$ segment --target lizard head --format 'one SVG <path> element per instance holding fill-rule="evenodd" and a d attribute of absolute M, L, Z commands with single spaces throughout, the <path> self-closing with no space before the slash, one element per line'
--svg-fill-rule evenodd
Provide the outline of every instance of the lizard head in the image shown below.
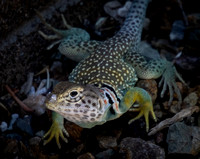
<path fill-rule="evenodd" d="M 107 92 L 107 90 L 90 85 L 82 85 L 69 82 L 65 81 L 67 82 L 61 82 L 56 85 L 51 93 L 47 95 L 46 104 L 47 108 L 56 112 L 60 114 L 65 118 L 70 121 L 75 123 L 80 126 L 86 128 L 90 128 L 96 125 L 104 124 L 107 120 L 108 115 L 109 111 L 112 106 L 113 102 L 111 104 L 111 100 L 108 96 L 109 92 Z"/>

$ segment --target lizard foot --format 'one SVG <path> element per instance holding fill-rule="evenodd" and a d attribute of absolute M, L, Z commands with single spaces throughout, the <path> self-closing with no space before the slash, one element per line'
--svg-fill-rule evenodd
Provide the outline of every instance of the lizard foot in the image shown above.
<path fill-rule="evenodd" d="M 49 137 L 46 141 L 45 139 L 43 144 L 46 145 L 48 143 L 55 137 L 57 145 L 58 145 L 59 149 L 61 148 L 60 141 L 59 143 L 59 138 L 60 136 L 63 140 L 63 142 L 64 140 L 67 144 L 68 142 L 67 138 L 64 137 L 64 133 L 68 138 L 69 136 L 69 135 L 65 128 L 64 127 L 63 122 L 64 124 L 64 120 L 62 116 L 58 116 L 60 115 L 56 113 L 52 115 L 53 119 L 54 117 L 52 125 L 48 132 L 43 136 L 43 140 L 45 137 L 46 139 L 48 135 Z"/>
<path fill-rule="evenodd" d="M 148 93 L 148 92 L 141 88 L 135 87 L 128 90 L 123 98 L 120 103 L 120 111 L 123 112 L 130 111 L 134 112 L 138 111 L 140 113 L 137 116 L 129 121 L 129 124 L 143 116 L 145 117 L 146 127 L 146 131 L 150 130 L 149 129 L 149 114 L 151 114 L 154 120 L 157 121 L 155 114 L 153 110 L 153 106 L 152 102 L 151 97 Z M 135 108 L 132 107 L 132 106 L 136 101 L 139 105 L 139 107 Z"/>
<path fill-rule="evenodd" d="M 177 71 L 174 65 L 172 64 L 174 63 L 168 62 L 165 70 L 163 74 L 160 83 L 159 81 L 159 86 L 160 88 L 163 83 L 163 87 L 161 93 L 161 97 L 163 97 L 165 92 L 166 92 L 167 86 L 169 90 L 170 98 L 168 104 L 169 105 L 171 105 L 173 98 L 174 91 L 177 95 L 178 99 L 178 104 L 179 106 L 182 102 L 182 97 L 179 89 L 176 83 L 176 78 L 178 78 L 185 86 L 186 84 L 180 75 Z"/>
<path fill-rule="evenodd" d="M 149 114 L 151 114 L 155 122 L 157 121 L 155 114 L 153 110 L 153 106 L 151 102 L 149 103 L 150 102 L 146 102 L 145 104 L 137 108 L 130 108 L 129 111 L 134 112 L 139 112 L 139 114 L 134 118 L 129 121 L 128 124 L 130 124 L 141 117 L 144 116 L 146 125 L 146 130 L 148 133 L 149 127 Z"/>

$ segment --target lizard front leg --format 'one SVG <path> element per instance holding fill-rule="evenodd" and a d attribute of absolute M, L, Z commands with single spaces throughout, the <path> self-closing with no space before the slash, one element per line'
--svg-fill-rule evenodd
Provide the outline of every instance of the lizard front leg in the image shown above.
<path fill-rule="evenodd" d="M 149 129 L 149 114 L 151 114 L 154 120 L 157 121 L 156 117 L 153 110 L 153 106 L 152 102 L 151 97 L 144 89 L 136 87 L 132 87 L 134 88 L 129 89 L 121 100 L 119 104 L 119 106 L 113 105 L 113 108 L 115 112 L 114 114 L 108 111 L 106 115 L 106 120 L 112 120 L 117 118 L 123 114 L 128 111 L 138 111 L 139 113 L 137 116 L 129 121 L 129 124 L 143 116 L 145 117 L 146 127 L 146 131 L 150 130 Z M 138 102 L 139 106 L 138 108 L 132 108 L 132 107 L 135 102 Z"/>
<path fill-rule="evenodd" d="M 146 124 L 146 131 L 150 130 L 149 129 L 149 114 L 151 114 L 154 120 L 157 121 L 156 117 L 153 110 L 153 106 L 152 102 L 151 97 L 144 89 L 136 87 L 129 89 L 126 93 L 122 100 L 121 100 L 119 108 L 123 111 L 129 110 L 130 111 L 137 111 L 140 113 L 137 116 L 129 121 L 129 124 L 143 116 L 144 116 Z M 138 102 L 139 106 L 138 108 L 131 108 L 132 106 L 135 102 Z"/>
<path fill-rule="evenodd" d="M 48 139 L 44 141 L 44 145 L 47 145 L 45 144 L 49 143 L 55 136 L 56 142 L 59 148 L 61 148 L 60 142 L 59 141 L 59 137 L 61 137 L 66 143 L 68 142 L 67 138 L 64 137 L 64 133 L 68 138 L 69 135 L 65 128 L 64 127 L 64 118 L 59 114 L 55 112 L 52 112 L 52 125 L 48 132 L 43 136 L 43 139 L 47 137 L 48 135 L 49 137 Z"/>

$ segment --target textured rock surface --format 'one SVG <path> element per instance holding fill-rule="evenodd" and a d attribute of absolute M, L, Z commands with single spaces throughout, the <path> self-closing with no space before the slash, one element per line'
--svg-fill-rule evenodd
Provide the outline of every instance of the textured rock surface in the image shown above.
<path fill-rule="evenodd" d="M 123 158 L 134 159 L 164 159 L 165 157 L 165 153 L 163 149 L 156 145 L 152 143 L 148 142 L 145 141 L 139 138 L 134 138 L 128 137 L 123 139 L 119 146 L 120 148 L 120 153 L 124 153 L 125 157 Z"/>
<path fill-rule="evenodd" d="M 198 127 L 192 126 L 188 126 L 183 123 L 183 122 L 179 122 L 170 126 L 168 132 L 167 138 L 168 148 L 168 152 L 169 154 L 173 153 L 188 154 L 197 155 L 200 151 L 200 128 Z"/>

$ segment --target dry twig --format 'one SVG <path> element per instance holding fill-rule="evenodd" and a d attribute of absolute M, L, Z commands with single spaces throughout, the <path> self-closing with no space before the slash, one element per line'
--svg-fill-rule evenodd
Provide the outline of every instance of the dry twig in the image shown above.
<path fill-rule="evenodd" d="M 182 110 L 171 118 L 169 118 L 159 123 L 158 125 L 151 129 L 149 133 L 148 132 L 149 137 L 151 135 L 153 135 L 159 131 L 167 127 L 168 127 L 176 122 L 183 120 L 183 118 L 191 116 L 194 112 L 199 112 L 200 108 L 197 106 L 193 106 L 186 108 Z"/>
<path fill-rule="evenodd" d="M 33 112 L 33 110 L 31 109 L 20 100 L 11 89 L 8 85 L 5 85 L 6 90 L 9 92 L 9 93 L 14 99 L 25 111 L 29 112 Z"/>

